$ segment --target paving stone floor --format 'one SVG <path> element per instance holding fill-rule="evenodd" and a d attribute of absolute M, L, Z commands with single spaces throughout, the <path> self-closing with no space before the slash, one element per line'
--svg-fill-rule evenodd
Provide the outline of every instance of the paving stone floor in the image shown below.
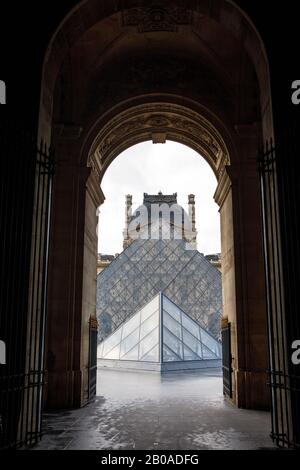
<path fill-rule="evenodd" d="M 155 373 L 143 373 L 101 370 L 98 374 L 98 395 L 94 402 L 82 409 L 78 410 L 47 414 L 44 419 L 44 437 L 41 443 L 34 448 L 38 450 L 105 450 L 127 450 L 132 449 L 153 450 L 197 450 L 208 449 L 243 450 L 270 449 L 275 448 L 269 438 L 270 426 L 270 413 L 237 409 L 223 400 L 221 371 L 217 370 L 176 373 L 161 376 Z"/>

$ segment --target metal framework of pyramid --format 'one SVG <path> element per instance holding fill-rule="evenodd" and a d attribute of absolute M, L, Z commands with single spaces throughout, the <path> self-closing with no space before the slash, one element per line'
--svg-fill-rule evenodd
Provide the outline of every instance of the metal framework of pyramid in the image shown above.
<path fill-rule="evenodd" d="M 157 371 L 184 370 L 217 367 L 221 366 L 221 344 L 215 339 L 187 314 L 163 294 L 159 293 L 156 297 L 130 318 L 98 346 L 98 363 L 99 367 L 151 370 Z"/>
<path fill-rule="evenodd" d="M 98 340 L 100 342 L 112 333 L 134 313 L 140 309 L 160 292 L 162 292 L 195 320 L 206 330 L 210 332 L 216 339 L 220 339 L 220 321 L 222 314 L 222 292 L 221 273 L 200 253 L 196 250 L 186 250 L 186 243 L 182 240 L 150 240 L 136 240 L 127 248 L 106 268 L 97 276 L 97 316 L 99 325 Z"/>

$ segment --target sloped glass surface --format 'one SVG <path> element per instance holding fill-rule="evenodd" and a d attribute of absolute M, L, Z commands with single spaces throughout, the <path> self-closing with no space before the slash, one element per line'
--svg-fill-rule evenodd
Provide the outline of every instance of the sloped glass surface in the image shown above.
<path fill-rule="evenodd" d="M 153 349 L 153 347 L 157 345 L 159 341 L 159 329 L 157 325 L 157 328 L 153 331 L 140 342 L 140 348 L 139 357 L 141 358 L 147 354 L 147 353 Z"/>
<path fill-rule="evenodd" d="M 157 311 L 150 317 L 141 324 L 140 335 L 140 340 L 144 338 L 146 336 L 156 327 L 158 327 L 159 323 L 159 312 Z"/>
<path fill-rule="evenodd" d="M 177 355 L 164 344 L 163 349 L 163 362 L 177 362 L 181 360 Z"/>
<path fill-rule="evenodd" d="M 189 348 L 184 345 L 184 361 L 190 361 L 201 360 L 202 357 L 200 355 L 200 357 L 189 349 Z"/>
<path fill-rule="evenodd" d="M 117 346 L 120 342 L 121 341 L 122 329 L 120 329 L 116 331 L 114 335 L 113 335 L 104 342 L 103 347 L 103 353 L 102 351 L 103 356 L 106 356 L 108 352 Z"/>
<path fill-rule="evenodd" d="M 185 315 L 183 315 L 182 320 L 182 324 L 186 330 L 188 330 L 193 336 L 199 340 L 200 340 L 200 327 L 195 322 Z"/>
<path fill-rule="evenodd" d="M 216 359 L 217 357 L 212 351 L 205 346 L 203 344 L 202 348 L 203 354 L 203 359 Z"/>
<path fill-rule="evenodd" d="M 222 301 L 221 274 L 205 257 L 195 250 L 186 250 L 186 243 L 182 240 L 136 240 L 125 250 L 104 270 L 97 276 L 97 316 L 99 323 L 99 343 L 112 334 L 131 317 L 133 313 L 141 310 L 141 321 L 152 315 L 158 308 L 158 294 L 162 292 L 171 300 L 165 299 L 165 309 L 179 324 L 181 321 L 179 308 L 185 312 L 216 339 L 220 339 L 220 320 L 222 313 Z M 130 332 L 134 330 L 133 324 Z M 185 328 L 189 329 L 187 323 Z"/>
<path fill-rule="evenodd" d="M 204 346 L 205 346 L 210 350 L 217 356 L 220 356 L 221 350 L 221 345 L 216 342 L 207 332 L 202 329 L 201 330 L 201 340 Z"/>
<path fill-rule="evenodd" d="M 161 294 L 153 299 L 111 335 L 98 346 L 98 355 L 99 359 L 137 361 L 160 362 L 160 351 L 162 351 L 162 362 L 196 361 L 221 358 L 221 345 L 182 310 L 172 303 L 165 295 Z M 166 307 L 173 313 L 169 314 Z"/>
<path fill-rule="evenodd" d="M 141 358 L 141 361 L 150 362 L 159 362 L 159 345 L 157 344 L 154 348 Z"/>
<path fill-rule="evenodd" d="M 175 353 L 179 360 L 183 360 L 183 347 L 182 343 L 175 335 L 171 334 L 167 328 L 163 326 L 163 342 L 171 351 Z"/>
<path fill-rule="evenodd" d="M 122 338 L 123 339 L 127 337 L 129 335 L 135 330 L 139 327 L 140 321 L 140 314 L 138 311 L 138 313 L 125 323 L 123 327 Z"/>
<path fill-rule="evenodd" d="M 114 360 L 118 360 L 120 357 L 120 345 L 119 345 L 107 353 L 104 357 L 106 359 Z"/>
<path fill-rule="evenodd" d="M 139 329 L 137 329 L 133 332 L 123 340 L 122 339 L 120 353 L 120 358 L 121 358 L 131 350 L 134 346 L 138 344 L 139 340 Z"/>
<path fill-rule="evenodd" d="M 180 323 L 181 321 L 181 316 L 180 309 L 173 303 L 168 299 L 165 297 L 163 297 L 163 309 L 169 313 L 176 321 Z"/>
<path fill-rule="evenodd" d="M 184 344 L 188 346 L 201 360 L 202 357 L 202 346 L 200 341 L 196 339 L 193 335 L 191 335 L 188 331 L 184 330 L 183 333 L 183 340 Z"/>
<path fill-rule="evenodd" d="M 153 300 L 144 307 L 141 311 L 141 322 L 143 322 L 156 311 L 158 311 L 159 307 L 159 296 L 156 296 Z"/>
<path fill-rule="evenodd" d="M 138 345 L 137 345 L 126 354 L 122 357 L 122 360 L 133 360 L 137 361 L 139 358 L 139 352 Z"/>
<path fill-rule="evenodd" d="M 166 328 L 172 333 L 177 336 L 181 341 L 182 339 L 182 328 L 180 324 L 176 321 L 165 311 L 163 313 L 163 323 Z"/>
<path fill-rule="evenodd" d="M 163 309 L 163 361 L 168 362 L 183 360 L 186 361 L 197 361 L 207 359 L 221 359 L 221 345 L 182 310 L 171 302 L 163 294 L 162 299 Z M 174 319 L 174 312 L 176 312 L 176 318 L 181 319 L 181 324 Z M 202 343 L 201 338 L 204 338 L 205 344 Z M 172 312 L 173 316 L 167 312 Z"/>

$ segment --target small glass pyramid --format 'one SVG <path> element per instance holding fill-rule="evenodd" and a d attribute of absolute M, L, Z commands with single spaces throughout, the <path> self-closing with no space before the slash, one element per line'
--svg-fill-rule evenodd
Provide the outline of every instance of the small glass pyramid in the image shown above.
<path fill-rule="evenodd" d="M 155 370 L 161 371 L 185 369 L 192 369 L 212 367 L 219 367 L 221 363 L 221 344 L 217 341 L 194 320 L 164 295 L 160 293 L 151 301 L 124 323 L 98 346 L 98 360 L 100 367 L 104 367 Z"/>

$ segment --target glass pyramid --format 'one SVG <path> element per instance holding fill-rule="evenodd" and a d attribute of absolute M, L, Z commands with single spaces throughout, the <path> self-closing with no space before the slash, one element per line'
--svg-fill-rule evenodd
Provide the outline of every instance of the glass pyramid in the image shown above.
<path fill-rule="evenodd" d="M 111 367 L 117 367 L 120 361 L 131 361 L 136 363 L 133 368 L 140 368 L 137 363 L 155 363 L 159 364 L 170 363 L 184 363 L 193 361 L 195 364 L 201 362 L 200 367 L 216 366 L 213 361 L 221 361 L 221 344 L 215 339 L 187 314 L 163 294 L 159 293 L 144 307 L 132 316 L 98 346 L 98 359 L 104 361 L 111 361 Z"/>
<path fill-rule="evenodd" d="M 221 273 L 200 253 L 196 250 L 186 250 L 186 243 L 182 240 L 136 240 L 127 248 L 106 268 L 97 276 L 97 315 L 99 326 L 98 341 L 100 342 L 120 327 L 132 314 L 140 309 L 158 294 L 162 292 L 184 311 L 185 311 L 205 329 L 211 333 L 216 339 L 220 339 L 220 321 L 222 314 L 222 294 Z"/>

